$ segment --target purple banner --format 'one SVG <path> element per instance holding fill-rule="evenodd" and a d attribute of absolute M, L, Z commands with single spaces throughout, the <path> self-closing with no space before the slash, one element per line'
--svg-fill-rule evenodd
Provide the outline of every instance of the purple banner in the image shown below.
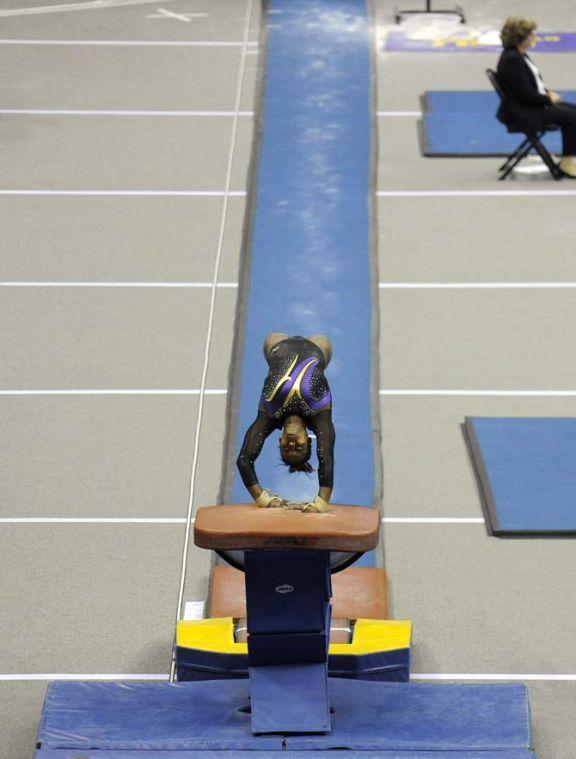
<path fill-rule="evenodd" d="M 482 52 L 496 53 L 501 51 L 502 47 L 498 40 L 498 31 L 482 32 L 460 31 L 444 35 L 440 35 L 434 39 L 420 39 L 407 37 L 406 33 L 400 30 L 395 30 L 388 33 L 384 47 L 385 51 L 396 52 Z M 538 33 L 534 51 L 539 53 L 544 52 L 576 52 L 576 32 L 557 33 L 553 32 Z"/>

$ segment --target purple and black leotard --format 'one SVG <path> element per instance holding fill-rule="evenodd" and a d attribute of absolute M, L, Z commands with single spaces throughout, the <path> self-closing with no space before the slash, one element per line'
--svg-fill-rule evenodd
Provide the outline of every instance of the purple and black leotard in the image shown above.
<path fill-rule="evenodd" d="M 329 386 L 324 373 L 325 363 L 323 355 L 319 347 L 304 337 L 296 336 L 280 341 L 270 351 L 268 357 L 269 371 L 264 383 L 256 419 L 246 433 L 237 463 L 244 485 L 248 488 L 258 483 L 254 463 L 260 453 L 265 440 L 273 430 L 281 428 L 286 417 L 293 415 L 300 416 L 307 427 L 313 431 L 317 440 L 318 470 L 319 486 L 333 488 L 333 453 L 335 437 L 331 411 L 332 398 Z"/>

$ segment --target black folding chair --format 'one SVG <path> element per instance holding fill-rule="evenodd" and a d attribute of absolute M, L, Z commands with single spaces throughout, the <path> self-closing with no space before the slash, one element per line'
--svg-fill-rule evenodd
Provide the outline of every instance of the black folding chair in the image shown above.
<path fill-rule="evenodd" d="M 522 133 L 526 136 L 523 141 L 499 168 L 500 180 L 506 179 L 517 165 L 533 150 L 539 154 L 555 180 L 560 180 L 563 176 L 563 172 L 553 159 L 551 154 L 543 144 L 541 138 L 545 133 L 558 130 L 558 126 L 552 125 L 536 131 L 522 123 L 520 119 L 502 122 L 509 133 Z M 503 90 L 498 80 L 496 72 L 491 69 L 486 69 L 488 78 L 503 104 L 510 100 Z"/>

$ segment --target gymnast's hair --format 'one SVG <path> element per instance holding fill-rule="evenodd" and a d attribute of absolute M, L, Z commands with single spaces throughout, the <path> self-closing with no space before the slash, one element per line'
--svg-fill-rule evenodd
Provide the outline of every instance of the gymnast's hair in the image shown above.
<path fill-rule="evenodd" d="M 500 37 L 505 48 L 510 47 L 516 47 L 529 37 L 533 33 L 537 27 L 536 22 L 531 18 L 509 17 L 506 20 L 500 32 Z"/>

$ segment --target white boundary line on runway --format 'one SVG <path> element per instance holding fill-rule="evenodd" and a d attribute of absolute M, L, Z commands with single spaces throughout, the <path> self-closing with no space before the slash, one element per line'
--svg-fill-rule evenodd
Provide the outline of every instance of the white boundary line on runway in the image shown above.
<path fill-rule="evenodd" d="M 148 14 L 145 18 L 160 19 L 175 19 L 183 22 L 190 23 L 193 18 L 204 18 L 209 15 L 206 13 L 178 13 L 162 8 L 158 8 L 156 14 Z"/>
<path fill-rule="evenodd" d="M 485 520 L 480 517 L 395 517 L 384 517 L 381 522 L 388 524 L 485 524 Z"/>
<path fill-rule="evenodd" d="M 421 283 L 381 282 L 378 289 L 408 289 L 412 290 L 429 289 L 568 289 L 576 289 L 576 282 L 479 282 L 457 283 Z M 212 288 L 212 282 L 158 282 L 154 281 L 146 282 L 80 281 L 0 281 L 0 287 L 38 287 L 133 288 Z M 239 287 L 237 282 L 218 282 L 216 287 L 233 289 Z"/>
<path fill-rule="evenodd" d="M 128 517 L 56 517 L 0 517 L 0 524 L 164 524 L 186 524 L 186 518 L 156 518 L 136 517 L 132 518 Z"/>
<path fill-rule="evenodd" d="M 0 517 L 0 524 L 111 524 L 186 524 L 187 520 L 183 518 L 155 517 Z M 398 524 L 485 524 L 484 518 L 454 517 L 383 517 L 381 523 Z M 191 523 L 196 522 L 193 517 Z"/>
<path fill-rule="evenodd" d="M 201 394 L 201 389 L 192 388 L 194 389 L 56 389 L 0 390 L 0 396 L 123 396 L 127 395 L 142 396 L 195 396 Z M 204 395 L 227 395 L 227 389 L 204 389 Z"/>
<path fill-rule="evenodd" d="M 121 396 L 125 395 L 144 396 L 165 396 L 210 395 L 227 395 L 227 389 L 211 389 L 193 388 L 191 389 L 6 389 L 0 390 L 0 396 Z M 470 390 L 448 389 L 381 389 L 378 394 L 383 397 L 403 397 L 408 396 L 423 397 L 434 396 L 441 397 L 445 396 L 482 397 L 576 397 L 576 390 Z"/>
<path fill-rule="evenodd" d="M 98 110 L 76 109 L 0 109 L 0 114 L 7 115 L 36 115 L 59 116 L 102 116 L 157 117 L 233 117 L 234 113 L 230 111 L 179 111 L 157 110 Z M 254 111 L 240 111 L 239 117 L 254 117 Z"/>
<path fill-rule="evenodd" d="M 222 197 L 226 195 L 225 191 L 214 191 L 188 190 L 184 191 L 158 190 L 63 190 L 21 189 L 0 189 L 0 196 L 4 195 L 9 196 L 85 196 L 89 197 L 96 196 L 127 197 Z M 246 191 L 230 191 L 227 197 L 246 197 Z"/>
<path fill-rule="evenodd" d="M 571 289 L 576 288 L 576 282 L 449 282 L 445 283 L 435 282 L 424 283 L 396 282 L 379 282 L 379 289 L 446 289 Z"/>
<path fill-rule="evenodd" d="M 188 502 L 187 517 L 181 566 L 181 574 L 175 622 L 175 629 L 178 621 L 182 617 L 184 593 L 196 481 L 196 474 L 199 456 L 201 430 L 203 414 L 204 389 L 207 381 L 214 319 L 218 277 L 224 242 L 228 208 L 228 196 L 231 186 L 234 157 L 237 141 L 239 119 L 238 115 L 241 109 L 242 94 L 248 42 L 252 17 L 253 0 L 247 0 L 242 49 L 239 62 L 234 110 L 235 115 L 231 129 L 230 147 L 228 156 L 225 185 L 225 193 L 223 202 L 217 250 L 214 264 L 213 281 L 203 363 L 203 367 L 198 409 L 196 420 Z M 176 670 L 175 649 L 172 656 L 170 672 L 170 682 L 174 680 Z"/>
<path fill-rule="evenodd" d="M 0 681 L 96 681 L 100 680 L 104 681 L 117 680 L 141 680 L 164 681 L 168 680 L 168 675 L 164 674 L 89 674 L 82 673 L 74 674 L 61 674 L 52 673 L 48 674 L 0 674 Z"/>
<path fill-rule="evenodd" d="M 417 673 L 410 675 L 410 679 L 425 680 L 471 680 L 494 681 L 569 681 L 567 682 L 576 681 L 576 674 L 533 674 L 529 673 L 523 674 L 481 674 L 475 673 L 463 674 L 459 673 L 449 674 L 431 674 Z"/>
<path fill-rule="evenodd" d="M 489 397 L 576 397 L 576 390 L 485 390 L 481 389 L 475 390 L 449 389 L 379 389 L 379 396 L 420 396 L 424 397 L 431 396 L 462 396 L 466 397 L 470 396 Z"/>
<path fill-rule="evenodd" d="M 535 197 L 576 196 L 576 189 L 574 190 L 453 190 L 433 190 L 413 191 L 409 190 L 387 191 L 380 191 L 376 192 L 376 197 L 396 198 L 419 197 L 526 197 Z"/>
<path fill-rule="evenodd" d="M 188 288 L 212 288 L 213 284 L 209 282 L 110 282 L 103 281 L 95 282 L 69 281 L 48 281 L 44 282 L 22 281 L 0 281 L 0 287 L 27 287 L 50 288 L 58 287 L 79 288 L 165 288 L 169 289 Z M 223 289 L 234 289 L 238 287 L 238 283 L 232 282 L 218 282 L 216 286 Z"/>
<path fill-rule="evenodd" d="M 71 674 L 49 673 L 51 674 L 0 674 L 0 681 L 94 681 L 133 680 L 164 681 L 168 680 L 168 674 L 87 674 L 83 673 Z M 463 674 L 459 673 L 449 674 L 423 674 L 417 673 L 409 675 L 412 680 L 438 680 L 447 681 L 454 680 L 458 681 L 465 680 L 498 681 L 557 681 L 572 682 L 576 681 L 576 674 L 534 674 L 530 673 L 522 674 Z"/>
<path fill-rule="evenodd" d="M 144 40 L 51 40 L 29 39 L 0 39 L 0 45 L 61 46 L 99 46 L 104 47 L 108 46 L 123 47 L 195 47 L 242 48 L 244 44 L 254 47 L 258 46 L 257 42 L 207 41 L 166 41 Z"/>
<path fill-rule="evenodd" d="M 0 11 L 0 18 L 17 16 L 47 14 L 83 10 L 96 10 L 127 6 L 153 4 L 158 0 L 89 0 L 91 1 L 47 6 L 37 6 L 25 8 L 10 9 Z M 169 2 L 172 0 L 163 0 Z"/>

